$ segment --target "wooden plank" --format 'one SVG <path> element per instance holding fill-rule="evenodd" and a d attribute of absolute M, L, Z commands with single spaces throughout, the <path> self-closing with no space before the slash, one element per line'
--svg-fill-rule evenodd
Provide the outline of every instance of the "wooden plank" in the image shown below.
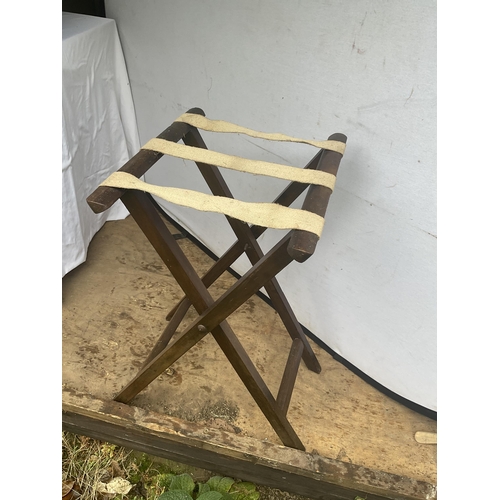
<path fill-rule="evenodd" d="M 266 442 L 216 429 L 210 429 L 204 426 L 112 401 L 102 400 L 65 388 L 62 394 L 62 422 L 64 430 L 117 444 L 132 449 L 212 471 L 221 474 L 284 490 L 318 500 L 352 500 L 357 496 L 370 500 L 432 500 L 437 498 L 436 487 L 428 483 L 379 471 Z"/>
<path fill-rule="evenodd" d="M 109 401 L 132 377 L 155 342 L 154 333 L 163 331 L 165 313 L 179 297 L 179 288 L 150 243 L 143 238 L 133 218 L 107 224 L 95 237 L 86 264 L 63 279 L 63 381 L 65 385 Z M 309 452 L 414 479 L 436 485 L 436 445 L 421 445 L 413 438 L 417 431 L 436 432 L 436 422 L 407 408 L 373 388 L 319 347 L 313 346 L 324 371 L 319 375 L 300 368 L 287 416 Z M 200 416 L 208 406 L 226 402 L 239 413 L 229 425 L 258 440 L 280 443 L 271 427 L 212 338 L 208 336 L 200 342 L 200 349 L 191 350 L 138 397 L 133 405 L 182 418 L 207 423 L 208 417 Z M 290 347 L 289 338 L 275 312 L 263 300 L 253 300 L 228 318 L 256 367 L 267 366 L 262 374 L 275 396 Z M 187 240 L 182 240 L 183 248 L 196 270 L 208 269 L 212 260 Z M 218 297 L 236 280 L 227 274 L 213 286 L 213 294 Z M 268 330 L 273 332 L 272 348 L 266 343 Z M 258 318 L 265 326 L 264 330 L 257 328 L 252 318 Z M 217 421 L 213 425 L 227 430 L 226 421 Z M 193 310 L 188 322 L 196 315 Z"/>

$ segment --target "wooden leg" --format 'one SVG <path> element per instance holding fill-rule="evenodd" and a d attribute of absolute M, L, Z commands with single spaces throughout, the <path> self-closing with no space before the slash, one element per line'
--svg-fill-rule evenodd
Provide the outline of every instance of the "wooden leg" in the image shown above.
<path fill-rule="evenodd" d="M 298 371 L 303 348 L 303 344 L 298 338 L 293 340 L 292 347 L 290 351 L 285 370 L 279 390 L 277 398 L 277 403 L 279 407 L 285 414 L 287 413 L 291 398 L 293 389 Z"/>
<path fill-rule="evenodd" d="M 191 305 L 190 301 L 186 299 L 186 300 L 180 302 L 167 326 L 144 362 L 142 366 L 144 367 L 166 348 Z"/>
<path fill-rule="evenodd" d="M 202 279 L 207 288 L 217 280 L 244 252 L 244 245 L 240 241 L 236 241 L 216 262 L 210 269 Z M 275 199 L 273 203 L 285 206 L 289 206 L 294 201 L 306 190 L 307 185 L 296 182 L 292 182 L 285 188 L 279 196 Z M 255 240 L 264 233 L 267 228 L 259 226 L 252 226 L 250 229 Z M 316 169 L 320 158 L 321 154 L 317 153 L 309 163 L 303 169 Z M 180 303 L 188 299 L 185 297 L 167 314 L 166 319 L 170 320 L 175 312 Z"/>
<path fill-rule="evenodd" d="M 284 411 L 273 397 L 267 386 L 236 337 L 233 332 L 221 332 L 215 329 L 213 336 L 221 348 L 260 408 L 282 441 L 283 445 L 302 450 L 306 450 L 300 439 L 286 417 L 286 410 Z"/>
<path fill-rule="evenodd" d="M 236 241 L 225 254 L 218 259 L 202 278 L 203 285 L 207 288 L 213 284 L 244 252 L 244 244 L 238 241 Z M 167 314 L 166 318 L 168 321 L 172 319 L 178 307 L 180 307 L 182 303 L 187 301 L 190 305 L 189 299 L 185 297 Z"/>
<path fill-rule="evenodd" d="M 305 335 L 276 278 L 273 276 L 269 282 L 263 284 L 276 310 L 280 316 L 289 334 L 292 339 L 300 339 L 304 345 L 302 356 L 307 367 L 317 373 L 321 372 L 321 367 Z M 257 264 L 264 255 L 250 227 L 242 221 L 227 217 L 228 221 L 239 241 L 245 244 L 244 249 L 252 265 Z M 233 198 L 232 193 L 217 167 L 203 163 L 196 162 L 201 173 L 214 195 Z M 208 149 L 197 129 L 191 128 L 188 133 L 184 136 L 183 141 L 190 146 Z"/>
<path fill-rule="evenodd" d="M 116 396 L 115 400 L 126 403 L 130 401 L 169 366 L 177 360 L 210 331 L 219 344 L 254 399 L 285 445 L 300 449 L 304 448 L 298 437 L 253 364 L 227 323 L 225 319 L 274 276 L 292 261 L 287 251 L 290 236 L 286 237 L 235 284 L 215 302 L 172 236 L 162 221 L 153 205 L 144 193 L 132 191 L 126 193 L 122 200 L 183 289 L 200 315 L 175 343 L 163 350 L 143 368 L 129 384 Z"/>

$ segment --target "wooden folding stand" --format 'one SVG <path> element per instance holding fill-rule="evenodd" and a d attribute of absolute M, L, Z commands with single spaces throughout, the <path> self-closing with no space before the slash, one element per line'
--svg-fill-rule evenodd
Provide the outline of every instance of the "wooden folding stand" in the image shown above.
<path fill-rule="evenodd" d="M 227 219 L 237 238 L 236 242 L 221 256 L 203 277 L 199 277 L 163 221 L 149 192 L 142 188 L 125 189 L 108 185 L 100 185 L 87 199 L 93 211 L 97 214 L 108 209 L 120 198 L 185 293 L 185 297 L 167 316 L 169 323 L 137 374 L 114 399 L 126 404 L 206 335 L 211 333 L 285 446 L 305 450 L 304 446 L 286 417 L 301 358 L 310 370 L 319 374 L 321 367 L 301 327 L 276 279 L 276 275 L 293 261 L 303 262 L 313 254 L 319 235 L 304 229 L 292 229 L 265 255 L 256 240 L 268 228 L 257 224 L 250 224 L 226 214 Z M 277 396 L 274 397 L 226 320 L 230 315 L 262 287 L 267 291 L 273 306 L 280 316 L 292 340 L 291 348 Z M 207 288 L 244 253 L 248 256 L 253 267 L 219 298 L 214 301 Z M 182 139 L 186 146 L 207 149 L 197 127 L 182 121 L 176 121 L 156 138 L 165 142 L 176 143 Z M 311 184 L 301 210 L 324 218 L 332 189 L 323 185 Z M 140 178 L 163 154 L 160 150 L 143 148 L 118 171 Z M 336 176 L 342 156 L 343 148 L 320 150 L 303 170 L 315 170 Z M 214 196 L 234 199 L 217 166 L 199 161 L 195 162 Z M 309 185 L 293 180 L 273 203 L 287 208 Z M 199 315 L 184 331 L 176 342 L 168 344 L 191 304 Z M 342 134 L 334 134 L 327 140 L 344 147 L 347 138 Z M 194 107 L 187 114 L 204 116 L 204 111 Z"/>

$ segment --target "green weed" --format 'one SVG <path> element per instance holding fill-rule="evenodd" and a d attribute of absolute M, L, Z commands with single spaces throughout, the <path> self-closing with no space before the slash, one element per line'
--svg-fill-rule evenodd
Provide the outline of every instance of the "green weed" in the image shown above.
<path fill-rule="evenodd" d="M 138 454 L 115 445 L 86 437 L 63 432 L 62 439 L 62 464 L 63 500 L 194 500 L 259 500 L 260 495 L 253 483 L 238 481 L 227 477 L 213 476 L 207 480 L 193 479 L 193 475 L 182 470 L 183 466 L 179 464 L 159 463 L 146 454 Z"/>

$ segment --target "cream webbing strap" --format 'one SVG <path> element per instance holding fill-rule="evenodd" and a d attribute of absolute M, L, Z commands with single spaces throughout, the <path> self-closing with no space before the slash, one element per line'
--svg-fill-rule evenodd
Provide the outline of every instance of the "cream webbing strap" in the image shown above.
<path fill-rule="evenodd" d="M 311 145 L 321 149 L 325 149 L 341 153 L 343 156 L 345 149 L 345 142 L 329 140 L 324 141 L 308 140 L 296 138 L 279 133 L 267 133 L 253 130 L 228 122 L 220 120 L 212 120 L 201 115 L 189 113 L 184 113 L 174 121 L 187 123 L 197 128 L 204 130 L 213 132 L 234 133 L 244 134 L 252 137 L 275 141 L 303 143 Z"/>
<path fill-rule="evenodd" d="M 220 213 L 254 225 L 278 229 L 299 229 L 311 232 L 320 237 L 325 220 L 316 214 L 271 203 L 249 203 L 225 197 L 213 196 L 191 190 L 151 185 L 139 180 L 135 176 L 122 172 L 116 172 L 100 185 L 125 189 L 136 189 L 150 193 L 170 202 L 197 210 Z M 312 184 L 324 186 L 332 190 L 335 184 L 336 176 L 326 172 L 299 168 L 262 161 L 252 160 L 176 143 L 154 137 L 141 148 L 184 159 L 253 174 L 263 175 L 306 184 Z M 185 113 L 176 120 L 207 131 L 245 134 L 250 136 L 270 140 L 303 143 L 344 154 L 345 144 L 339 141 L 326 141 L 304 140 L 277 133 L 263 133 L 220 120 L 211 120 L 201 115 Z"/>
<path fill-rule="evenodd" d="M 188 160 L 214 165 L 220 167 L 258 175 L 265 175 L 285 180 L 324 186 L 333 190 L 335 183 L 336 177 L 326 172 L 298 168 L 264 161 L 252 160 L 204 149 L 184 145 L 157 138 L 153 138 L 144 145 L 142 149 L 150 150 Z M 317 141 L 300 139 L 277 133 L 267 133 L 256 131 L 227 122 L 219 120 L 211 120 L 201 115 L 185 113 L 174 121 L 179 122 L 184 122 L 203 130 L 215 132 L 238 133 L 269 140 L 303 143 L 320 148 L 338 152 L 344 154 L 345 144 L 339 141 Z"/>
<path fill-rule="evenodd" d="M 248 173 L 268 176 L 290 181 L 295 181 L 307 184 L 314 184 L 324 186 L 333 190 L 336 178 L 333 174 L 321 171 L 305 169 L 257 160 L 253 160 L 225 154 L 201 148 L 193 147 L 157 138 L 153 138 L 144 145 L 141 149 L 152 150 L 164 154 L 184 159 Z"/>
<path fill-rule="evenodd" d="M 250 203 L 224 197 L 208 195 L 200 192 L 179 188 L 157 186 L 143 182 L 131 174 L 123 172 L 114 172 L 100 185 L 125 189 L 134 189 L 144 191 L 161 198 L 169 202 L 198 210 L 223 214 L 254 225 L 278 229 L 299 229 L 311 232 L 320 237 L 324 223 L 324 219 L 316 214 L 306 211 L 287 207 L 272 203 Z"/>

